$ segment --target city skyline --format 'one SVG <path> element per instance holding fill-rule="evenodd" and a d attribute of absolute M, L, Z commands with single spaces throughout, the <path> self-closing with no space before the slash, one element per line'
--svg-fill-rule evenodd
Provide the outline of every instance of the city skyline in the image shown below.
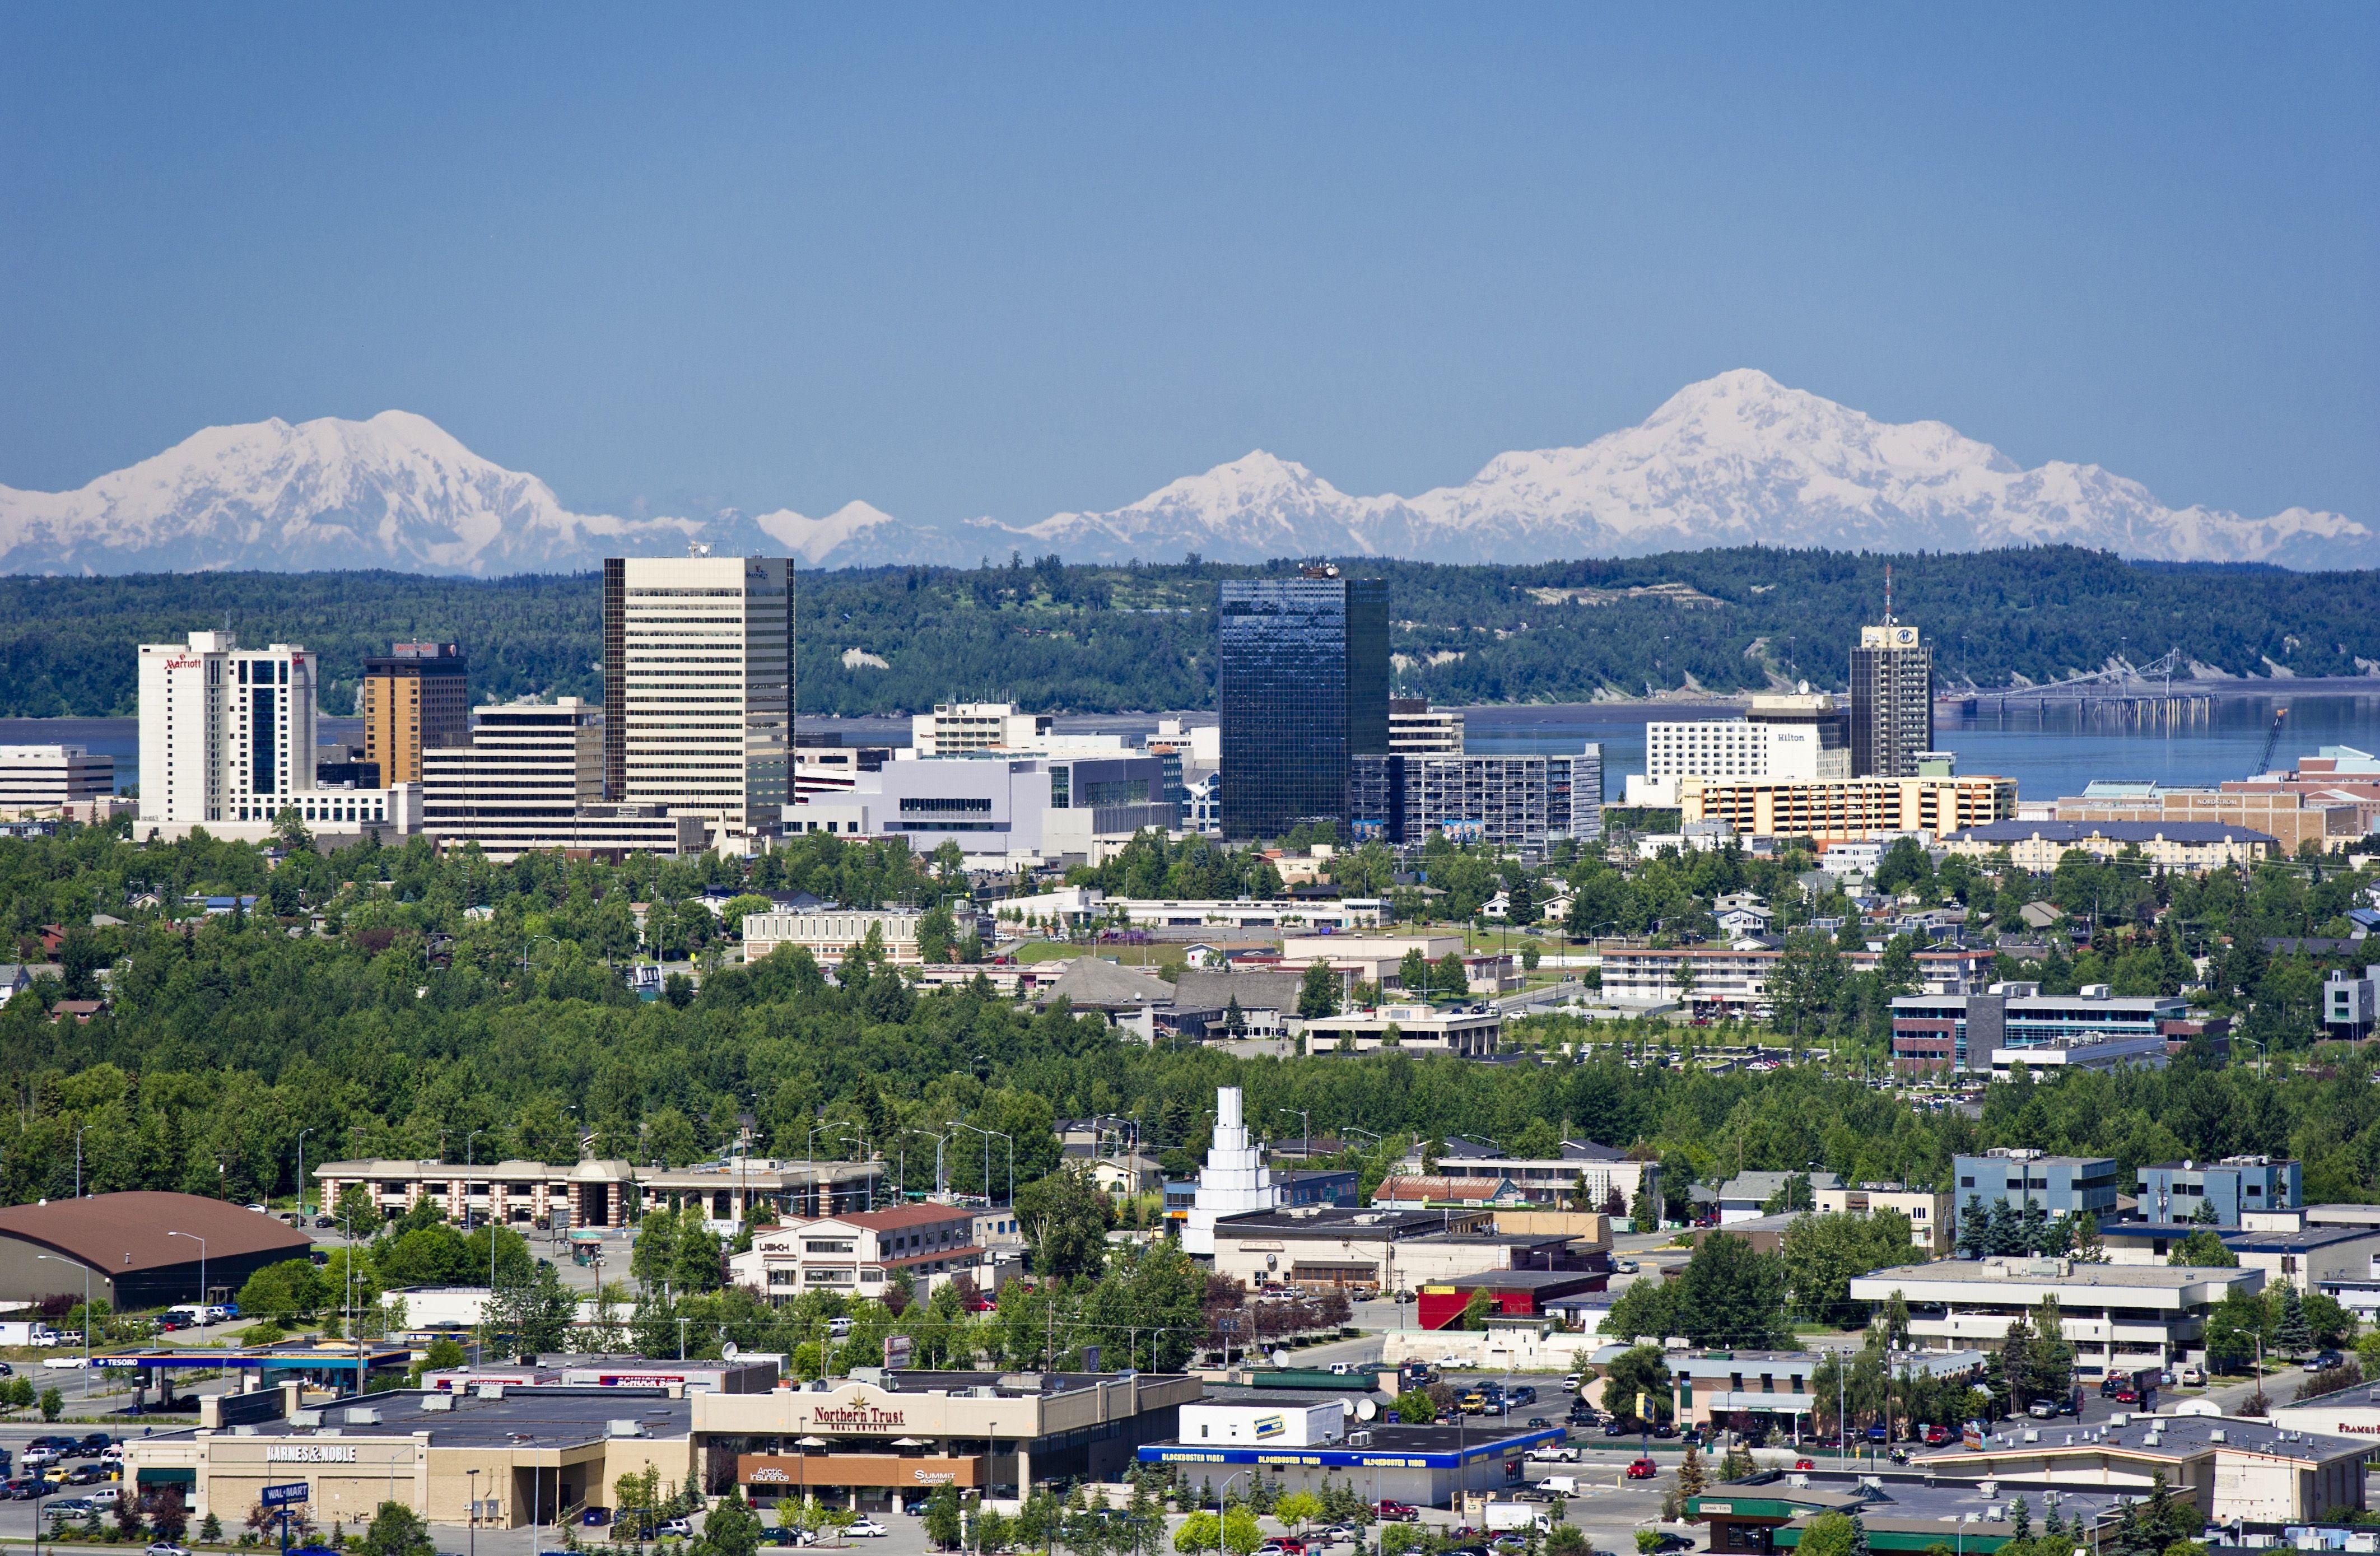
<path fill-rule="evenodd" d="M 2374 17 L 2343 6 L 2266 15 L 1911 16 L 1721 14 L 1662 18 L 1193 10 L 1165 16 L 764 13 L 577 18 L 574 29 L 461 12 L 418 30 L 340 13 L 285 19 L 17 12 L 0 23 L 9 164 L 0 210 L 35 241 L 11 251 L 0 317 L 19 369 L 0 390 L 0 483 L 67 491 L 212 426 L 412 411 L 506 468 L 536 472 L 576 511 L 638 516 L 836 509 L 856 498 L 920 524 L 1114 510 L 1178 478 L 1267 448 L 1354 492 L 1415 492 L 1463 479 L 1501 450 L 1572 446 L 1635 421 L 1682 385 L 1747 367 L 1895 424 L 1939 419 L 2029 469 L 2058 459 L 2102 464 L 2176 505 L 2380 516 L 2374 379 Z"/>

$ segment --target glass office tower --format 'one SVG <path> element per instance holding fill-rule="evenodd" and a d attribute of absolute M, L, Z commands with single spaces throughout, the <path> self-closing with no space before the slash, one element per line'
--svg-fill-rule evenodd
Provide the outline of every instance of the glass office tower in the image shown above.
<path fill-rule="evenodd" d="M 1387 590 L 1385 581 L 1346 579 L 1332 566 L 1306 568 L 1295 578 L 1233 581 L 1222 583 L 1220 605 L 1220 821 L 1225 836 L 1233 839 L 1280 836 L 1301 821 L 1330 821 L 1345 833 L 1351 758 L 1389 752 L 1390 664 Z"/>

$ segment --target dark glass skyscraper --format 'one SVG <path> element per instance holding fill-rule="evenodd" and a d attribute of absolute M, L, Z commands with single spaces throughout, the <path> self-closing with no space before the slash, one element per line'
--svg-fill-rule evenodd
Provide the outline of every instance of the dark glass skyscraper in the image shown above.
<path fill-rule="evenodd" d="M 1220 821 L 1227 838 L 1276 837 L 1303 821 L 1330 821 L 1346 826 L 1351 757 L 1389 752 L 1390 664 L 1387 585 L 1384 581 L 1346 579 L 1333 567 L 1315 567 L 1294 578 L 1232 581 L 1222 584 L 1220 607 L 1219 704 L 1220 730 Z"/>

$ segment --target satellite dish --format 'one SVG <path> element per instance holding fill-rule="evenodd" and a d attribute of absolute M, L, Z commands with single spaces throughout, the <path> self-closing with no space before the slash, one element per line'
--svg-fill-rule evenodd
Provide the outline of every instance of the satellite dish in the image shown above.
<path fill-rule="evenodd" d="M 722 1358 L 733 1361 L 739 1355 L 739 1348 L 735 1342 L 728 1341 L 723 1343 L 722 1349 Z"/>
<path fill-rule="evenodd" d="M 1356 1414 L 1359 1419 L 1368 1422 L 1376 1418 L 1379 1411 L 1379 1406 L 1374 1399 L 1366 1398 L 1357 1402 Z"/>
<path fill-rule="evenodd" d="M 1286 1367 L 1289 1360 L 1289 1355 L 1285 1348 L 1276 1348 L 1271 1354 L 1271 1360 L 1274 1367 L 1279 1368 Z"/>

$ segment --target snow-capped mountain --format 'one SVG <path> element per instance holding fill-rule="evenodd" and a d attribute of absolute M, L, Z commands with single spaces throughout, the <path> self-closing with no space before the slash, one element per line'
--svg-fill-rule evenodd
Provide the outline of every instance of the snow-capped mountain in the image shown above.
<path fill-rule="evenodd" d="M 1406 498 L 1347 496 L 1299 466 L 1258 451 L 1110 513 L 1061 514 L 1020 531 L 1038 543 L 1080 559 L 1169 556 L 1192 549 L 1216 560 L 1256 560 L 1296 553 L 1397 555 L 1428 560 L 1518 562 L 1577 555 L 1623 555 L 1746 543 L 1871 550 L 1969 550 L 2062 541 L 2164 560 L 2269 561 L 2301 567 L 2380 565 L 2380 535 L 2339 515 L 2293 508 L 2262 520 L 2201 508 L 2168 510 L 2143 486 L 2094 466 L 2053 462 L 2032 471 L 1941 422 L 1886 423 L 1751 370 L 1739 370 L 1682 388 L 1644 422 L 1576 447 L 1503 453 L 1465 483 Z"/>
<path fill-rule="evenodd" d="M 859 501 L 816 519 L 794 511 L 633 519 L 570 512 L 540 480 L 485 461 L 424 417 L 391 410 L 361 422 L 330 419 L 207 429 L 163 454 L 67 493 L 0 490 L 0 572 L 30 573 L 381 567 L 480 576 L 593 568 L 604 555 L 667 553 L 698 540 L 722 553 L 791 553 L 810 566 L 960 562 L 1013 548 L 1080 561 L 1367 554 L 1445 561 L 1530 561 L 1742 544 L 1904 551 L 2070 542 L 2155 560 L 2266 561 L 2301 568 L 2380 565 L 2380 535 L 2362 522 L 2298 507 L 2261 519 L 2200 507 L 2168 509 L 2143 486 L 2095 466 L 2053 462 L 2031 470 L 1938 421 L 1892 425 L 1745 369 L 1684 387 L 1645 421 L 1581 446 L 1500 454 L 1467 482 L 1411 497 L 1349 495 L 1299 464 L 1260 451 L 1172 483 L 1121 509 L 1064 513 L 1022 527 L 983 518 L 948 529 L 904 521 Z"/>

